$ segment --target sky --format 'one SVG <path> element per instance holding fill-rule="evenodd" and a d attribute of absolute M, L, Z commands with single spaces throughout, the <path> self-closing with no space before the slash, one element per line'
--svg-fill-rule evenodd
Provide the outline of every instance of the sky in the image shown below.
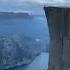
<path fill-rule="evenodd" d="M 22 3 L 23 2 L 28 2 L 26 1 L 31 2 L 35 2 L 40 3 L 44 0 L 0 0 L 0 2 L 18 2 Z"/>
<path fill-rule="evenodd" d="M 49 1 L 53 1 L 51 0 L 0 0 L 0 12 L 7 11 L 13 11 L 22 12 L 26 11 L 27 12 L 31 12 L 37 14 L 41 14 L 39 13 L 43 14 L 44 13 L 43 8 L 43 3 Z M 57 2 L 60 1 L 65 1 L 63 0 L 52 0 Z"/>
<path fill-rule="evenodd" d="M 42 0 L 0 0 L 0 9 L 1 13 L 3 11 L 19 11 L 17 12 L 22 11 L 20 12 L 25 11 L 36 13 L 40 14 L 39 13 L 39 12 L 43 13 L 42 9 L 40 5 L 42 2 Z"/>
<path fill-rule="evenodd" d="M 43 4 L 44 1 L 47 1 L 45 0 L 0 0 L 0 4 L 3 5 L 9 4 L 8 5 L 10 4 L 11 5 L 15 4 L 15 6 L 23 5 L 24 4 L 29 3 L 42 4 Z"/>

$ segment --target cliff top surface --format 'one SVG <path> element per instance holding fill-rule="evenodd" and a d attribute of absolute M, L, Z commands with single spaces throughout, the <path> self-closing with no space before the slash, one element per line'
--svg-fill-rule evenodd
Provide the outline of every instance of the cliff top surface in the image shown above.
<path fill-rule="evenodd" d="M 45 7 L 61 7 L 66 8 L 70 8 L 70 0 L 46 0 L 48 1 L 44 0 L 43 2 Z"/>

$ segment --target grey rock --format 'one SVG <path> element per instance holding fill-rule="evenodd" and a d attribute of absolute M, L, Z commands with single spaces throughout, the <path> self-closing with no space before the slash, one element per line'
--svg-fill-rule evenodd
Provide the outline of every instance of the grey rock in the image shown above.
<path fill-rule="evenodd" d="M 46 16 L 48 20 L 48 22 L 50 34 L 51 45 L 50 49 L 49 53 L 50 51 L 50 55 L 49 58 L 50 56 L 49 61 L 49 66 L 48 70 L 70 70 L 70 8 L 66 8 L 54 7 L 46 7 L 44 8 L 46 15 Z"/>

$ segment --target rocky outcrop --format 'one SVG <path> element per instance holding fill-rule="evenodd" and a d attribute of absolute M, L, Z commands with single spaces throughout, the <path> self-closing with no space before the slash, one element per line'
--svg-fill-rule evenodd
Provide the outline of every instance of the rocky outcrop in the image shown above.
<path fill-rule="evenodd" d="M 49 66 L 48 70 L 70 70 L 70 9 L 68 8 L 64 8 L 50 7 L 45 7 L 44 9 L 45 11 L 48 23 L 50 35 L 51 44 L 50 51 Z"/>

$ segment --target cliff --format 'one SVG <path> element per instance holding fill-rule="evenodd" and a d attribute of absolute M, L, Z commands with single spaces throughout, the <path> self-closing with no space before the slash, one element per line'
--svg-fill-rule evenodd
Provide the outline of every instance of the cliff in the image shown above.
<path fill-rule="evenodd" d="M 51 44 L 50 51 L 49 50 L 50 55 L 49 58 L 50 56 L 49 61 L 49 66 L 48 70 L 70 70 L 70 9 L 68 8 L 53 7 L 44 7 L 44 8 L 46 15 L 48 23 L 50 35 Z"/>

